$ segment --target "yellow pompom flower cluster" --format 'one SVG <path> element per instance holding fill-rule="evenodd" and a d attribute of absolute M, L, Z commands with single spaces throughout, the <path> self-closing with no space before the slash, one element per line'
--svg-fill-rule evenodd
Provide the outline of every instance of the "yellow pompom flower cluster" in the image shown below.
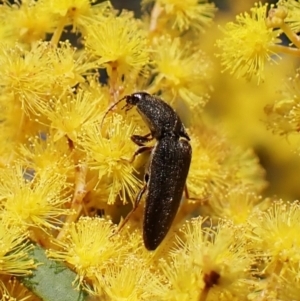
<path fill-rule="evenodd" d="M 191 45 L 183 45 L 179 38 L 171 39 L 170 36 L 163 36 L 154 43 L 153 48 L 153 71 L 156 75 L 154 82 L 151 84 L 150 88 L 151 92 L 156 93 L 161 90 L 161 94 L 164 99 L 170 99 L 172 105 L 178 105 L 176 100 L 181 99 L 185 102 L 186 106 L 192 110 L 196 108 L 203 107 L 206 103 L 208 99 L 208 81 L 210 74 L 211 63 L 202 51 L 191 47 Z"/>
<path fill-rule="evenodd" d="M 88 32 L 86 39 L 86 44 L 87 50 L 97 57 L 99 65 L 105 67 L 110 77 L 117 67 L 118 77 L 126 76 L 128 77 L 132 72 L 136 77 L 136 73 L 141 71 L 144 66 L 149 62 L 149 54 L 147 50 L 147 41 L 146 32 L 141 28 L 141 24 L 128 13 L 124 13 L 119 16 L 109 16 L 93 26 Z M 103 35 L 98 35 L 100 31 Z"/>
<path fill-rule="evenodd" d="M 55 225 L 61 223 L 59 216 L 66 214 L 71 214 L 62 206 L 69 201 L 68 190 L 65 177 L 45 170 L 40 173 L 28 170 L 23 170 L 18 164 L 2 170 L 0 180 L 0 191 L 1 195 L 0 200 L 2 207 L 2 212 L 12 224 L 27 228 L 31 227 L 48 228 L 56 228 Z"/>
<path fill-rule="evenodd" d="M 202 32 L 206 26 L 210 25 L 216 9 L 215 5 L 212 3 L 210 3 L 206 0 L 189 0 L 185 1 L 175 0 L 160 0 L 156 1 L 152 0 L 143 0 L 144 6 L 154 3 L 155 6 L 152 13 L 153 15 L 157 14 L 155 21 L 157 21 L 159 29 L 164 31 L 164 28 L 170 28 L 182 32 L 186 31 L 190 29 Z M 151 25 L 153 26 L 153 22 Z M 152 30 L 155 28 L 151 28 Z"/>
<path fill-rule="evenodd" d="M 280 97 L 272 103 L 265 106 L 265 111 L 267 118 L 266 120 L 268 128 L 274 132 L 280 135 L 292 135 L 290 134 L 298 135 L 300 128 L 300 95 L 299 74 L 299 70 L 297 70 L 295 75 L 289 78 L 282 83 L 283 85 L 280 90 Z"/>
<path fill-rule="evenodd" d="M 221 62 L 225 70 L 229 71 L 237 77 L 246 77 L 248 80 L 256 76 L 258 84 L 264 80 L 264 71 L 266 63 L 278 63 L 283 53 L 299 56 L 300 54 L 299 50 L 300 44 L 297 35 L 297 19 L 299 9 L 299 5 L 298 1 L 278 1 L 277 7 L 272 6 L 268 12 L 268 4 L 256 3 L 251 9 L 251 14 L 247 13 L 241 14 L 236 17 L 236 23 L 230 22 L 221 30 L 224 32 L 224 38 L 218 40 L 216 44 L 221 51 L 217 54 L 221 59 Z M 280 38 L 283 32 L 287 37 L 296 47 L 284 46 Z"/>
<path fill-rule="evenodd" d="M 217 45 L 220 49 L 220 57 L 225 70 L 229 70 L 230 72 L 238 77 L 244 76 L 249 79 L 256 75 L 258 83 L 263 79 L 264 66 L 266 61 L 271 61 L 275 62 L 276 58 L 276 52 L 271 48 L 281 41 L 277 38 L 282 31 L 272 29 L 267 27 L 266 23 L 267 5 L 263 5 L 260 3 L 251 9 L 251 14 L 247 13 L 242 14 L 236 17 L 236 23 L 231 22 L 227 23 L 223 31 L 225 36 L 224 38 L 217 41 Z"/>
<path fill-rule="evenodd" d="M 25 228 L 16 226 L 11 224 L 4 213 L 1 211 L 0 218 L 0 286 L 0 294 L 1 300 L 10 300 L 11 295 L 18 295 L 12 293 L 11 285 L 7 283 L 9 278 L 12 275 L 17 276 L 32 275 L 32 270 L 36 268 L 37 266 L 33 259 L 29 258 L 28 252 L 34 247 L 30 244 L 28 240 L 28 233 Z"/>
<path fill-rule="evenodd" d="M 291 27 L 292 31 L 297 32 L 295 33 L 299 32 L 300 28 L 300 5 L 299 1 L 293 0 L 282 0 L 278 2 L 278 4 L 279 6 L 286 9 L 286 15 L 285 22 Z"/>

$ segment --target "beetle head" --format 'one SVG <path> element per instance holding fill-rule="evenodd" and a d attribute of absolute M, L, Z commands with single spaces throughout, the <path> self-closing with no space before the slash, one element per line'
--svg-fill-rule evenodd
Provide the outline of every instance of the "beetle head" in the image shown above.
<path fill-rule="evenodd" d="M 136 103 L 138 103 L 144 99 L 146 99 L 147 96 L 149 96 L 149 94 L 145 92 L 138 92 L 136 93 L 135 93 L 125 96 L 126 102 L 127 104 L 133 106 L 138 104 Z"/>
<path fill-rule="evenodd" d="M 125 109 L 126 111 L 130 110 L 133 106 L 135 106 L 141 101 L 145 100 L 146 98 L 149 94 L 144 92 L 136 92 L 138 93 L 129 94 L 131 95 L 127 95 L 123 98 L 126 100 L 126 104 L 122 109 L 126 108 Z"/>

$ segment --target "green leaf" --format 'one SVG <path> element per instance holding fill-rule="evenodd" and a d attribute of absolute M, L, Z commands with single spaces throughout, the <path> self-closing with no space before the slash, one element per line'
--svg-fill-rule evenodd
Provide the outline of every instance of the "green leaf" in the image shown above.
<path fill-rule="evenodd" d="M 31 254 L 31 255 L 36 262 L 40 263 L 37 269 L 33 271 L 33 275 L 22 278 L 21 280 L 25 286 L 44 301 L 82 301 L 86 300 L 87 294 L 82 291 L 75 290 L 71 283 L 76 279 L 76 274 L 65 266 L 58 262 L 49 260 L 46 256 L 44 249 L 36 245 Z"/>

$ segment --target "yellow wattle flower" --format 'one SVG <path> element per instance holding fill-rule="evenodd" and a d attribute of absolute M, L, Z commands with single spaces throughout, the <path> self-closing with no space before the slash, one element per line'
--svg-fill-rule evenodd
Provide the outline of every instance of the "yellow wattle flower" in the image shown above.
<path fill-rule="evenodd" d="M 170 261 L 161 261 L 160 270 L 165 277 L 166 284 L 158 286 L 161 288 L 160 295 L 167 300 L 234 300 L 234 297 L 242 299 L 250 290 L 250 286 L 247 282 L 251 277 L 251 266 L 254 262 L 246 247 L 247 243 L 246 239 L 241 238 L 241 234 L 245 229 L 235 226 L 229 222 L 220 222 L 217 227 L 208 226 L 206 221 L 201 218 L 195 218 L 185 223 L 177 239 L 176 246 L 172 249 Z M 185 277 L 187 271 L 189 271 L 189 277 Z"/>
<path fill-rule="evenodd" d="M 135 144 L 129 139 L 134 133 L 136 128 L 133 122 L 127 123 L 121 115 L 114 115 L 113 117 L 107 118 L 107 122 L 103 125 L 104 131 L 98 124 L 86 127 L 85 132 L 81 137 L 80 144 L 87 153 L 87 162 L 92 170 L 98 173 L 98 186 L 102 189 L 109 189 L 109 194 L 107 202 L 109 204 L 114 204 L 118 195 L 123 203 L 134 202 L 135 197 L 142 184 L 142 181 L 138 179 L 136 170 L 130 161 L 136 149 Z"/>
<path fill-rule="evenodd" d="M 216 44 L 219 49 L 218 57 L 220 57 L 222 66 L 224 67 L 224 71 L 228 70 L 231 74 L 235 74 L 236 78 L 243 77 L 250 79 L 256 76 L 258 84 L 259 83 L 264 80 L 264 67 L 266 62 L 276 62 L 279 57 L 273 49 L 272 46 L 279 44 L 281 42 L 278 37 L 281 32 L 281 30 L 270 28 L 266 25 L 267 4 L 263 5 L 259 2 L 251 9 L 251 13 L 246 13 L 238 15 L 235 23 L 231 22 L 227 23 L 223 29 L 224 37 L 218 40 Z"/>
<path fill-rule="evenodd" d="M 256 251 L 265 262 L 265 266 L 263 272 L 268 275 L 275 273 L 279 275 L 285 270 L 285 266 L 289 264 L 298 264 L 300 256 L 299 254 L 300 246 L 300 239 L 298 235 L 300 228 L 299 222 L 300 216 L 300 204 L 296 201 L 292 203 L 286 203 L 282 201 L 275 201 L 267 211 L 255 211 L 249 219 L 248 222 L 251 228 L 251 233 Z"/>
<path fill-rule="evenodd" d="M 121 250 L 122 248 L 122 243 L 117 234 L 114 238 L 112 235 L 116 228 L 111 222 L 100 218 L 90 218 L 86 217 L 80 219 L 78 222 L 69 224 L 67 227 L 66 234 L 62 241 L 55 240 L 52 242 L 59 247 L 59 250 L 48 250 L 48 256 L 53 259 L 65 262 L 73 266 L 78 275 L 77 279 L 80 283 L 85 276 L 91 279 L 95 279 L 95 271 L 98 270 L 103 272 L 109 264 L 114 262 L 124 255 Z"/>
<path fill-rule="evenodd" d="M 285 19 L 285 21 L 295 33 L 298 33 L 300 29 L 300 5 L 299 1 L 293 0 L 280 0 L 279 2 L 278 0 L 277 6 L 286 9 L 287 13 L 287 15 Z"/>
<path fill-rule="evenodd" d="M 32 227 L 55 229 L 63 223 L 60 216 L 71 214 L 69 210 L 65 208 L 65 204 L 69 202 L 68 191 L 68 185 L 65 176 L 54 173 L 51 169 L 42 171 L 39 173 L 32 171 L 25 171 L 19 164 L 2 170 L 0 178 L 0 203 L 2 204 L 3 212 L 12 224 L 27 228 Z"/>
<path fill-rule="evenodd" d="M 27 239 L 28 237 L 28 233 L 24 227 L 20 227 L 13 224 L 5 214 L 6 213 L 1 212 L 0 217 L 0 275 L 13 275 L 18 276 L 25 275 L 29 275 L 32 273 L 32 269 L 35 269 L 37 266 L 33 259 L 29 259 L 28 252 L 32 249 L 32 245 L 28 243 Z M 2 282 L 0 279 L 0 283 Z"/>
<path fill-rule="evenodd" d="M 206 0 L 188 0 L 184 1 L 178 0 L 143 0 L 143 5 L 145 6 L 149 3 L 155 2 L 155 3 L 159 8 L 160 12 L 158 20 L 157 28 L 161 30 L 165 30 L 164 26 L 165 27 L 169 27 L 173 29 L 177 29 L 181 32 L 191 29 L 197 32 L 203 32 L 205 27 L 211 25 L 216 9 L 214 3 L 210 3 Z"/>
<path fill-rule="evenodd" d="M 156 93 L 162 91 L 161 94 L 162 98 L 174 104 L 176 104 L 177 99 L 182 99 L 188 107 L 192 110 L 196 108 L 203 107 L 206 103 L 208 99 L 209 84 L 207 84 L 210 77 L 211 62 L 203 52 L 198 49 L 196 50 L 192 44 L 188 43 L 185 44 L 178 38 L 173 39 L 168 36 L 163 36 L 154 42 L 153 41 L 152 49 L 153 69 L 152 71 L 155 76 L 153 83 L 151 83 L 150 88 L 151 92 Z"/>
<path fill-rule="evenodd" d="M 135 78 L 138 73 L 142 71 L 145 66 L 149 61 L 148 39 L 146 33 L 142 28 L 138 20 L 134 19 L 132 15 L 128 13 L 123 13 L 119 16 L 108 16 L 102 20 L 93 22 L 87 29 L 86 39 L 85 43 L 87 51 L 96 57 L 100 66 L 106 68 L 109 75 L 116 71 L 120 78 L 125 75 L 129 78 Z"/>
<path fill-rule="evenodd" d="M 51 100 L 49 109 L 45 110 L 44 114 L 51 122 L 50 126 L 53 133 L 53 140 L 56 141 L 66 136 L 74 142 L 76 143 L 83 127 L 96 122 L 103 111 L 102 107 L 104 103 L 103 96 L 97 95 L 99 97 L 95 97 L 92 93 L 86 92 L 81 89 L 77 89 L 76 94 L 72 93 L 67 93 L 60 98 Z"/>

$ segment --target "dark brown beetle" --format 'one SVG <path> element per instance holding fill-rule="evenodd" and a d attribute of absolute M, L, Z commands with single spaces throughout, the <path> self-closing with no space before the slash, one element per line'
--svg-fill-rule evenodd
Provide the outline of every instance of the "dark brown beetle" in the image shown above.
<path fill-rule="evenodd" d="M 124 108 L 129 111 L 134 105 L 144 121 L 150 129 L 150 133 L 144 136 L 134 135 L 130 139 L 141 147 L 134 153 L 133 161 L 135 156 L 145 151 L 151 151 L 149 166 L 145 174 L 145 184 L 137 196 L 133 208 L 124 221 L 120 228 L 124 226 L 130 216 L 136 209 L 144 193 L 146 192 L 143 231 L 143 236 L 145 247 L 149 250 L 155 250 L 166 236 L 171 226 L 179 207 L 189 170 L 192 154 L 192 150 L 189 141 L 190 139 L 179 117 L 172 107 L 159 98 L 144 92 L 138 92 L 126 96 L 111 106 L 105 114 L 103 120 L 108 112 L 120 102 L 125 99 L 126 103 Z M 144 144 L 156 138 L 156 145 L 149 147 Z"/>

